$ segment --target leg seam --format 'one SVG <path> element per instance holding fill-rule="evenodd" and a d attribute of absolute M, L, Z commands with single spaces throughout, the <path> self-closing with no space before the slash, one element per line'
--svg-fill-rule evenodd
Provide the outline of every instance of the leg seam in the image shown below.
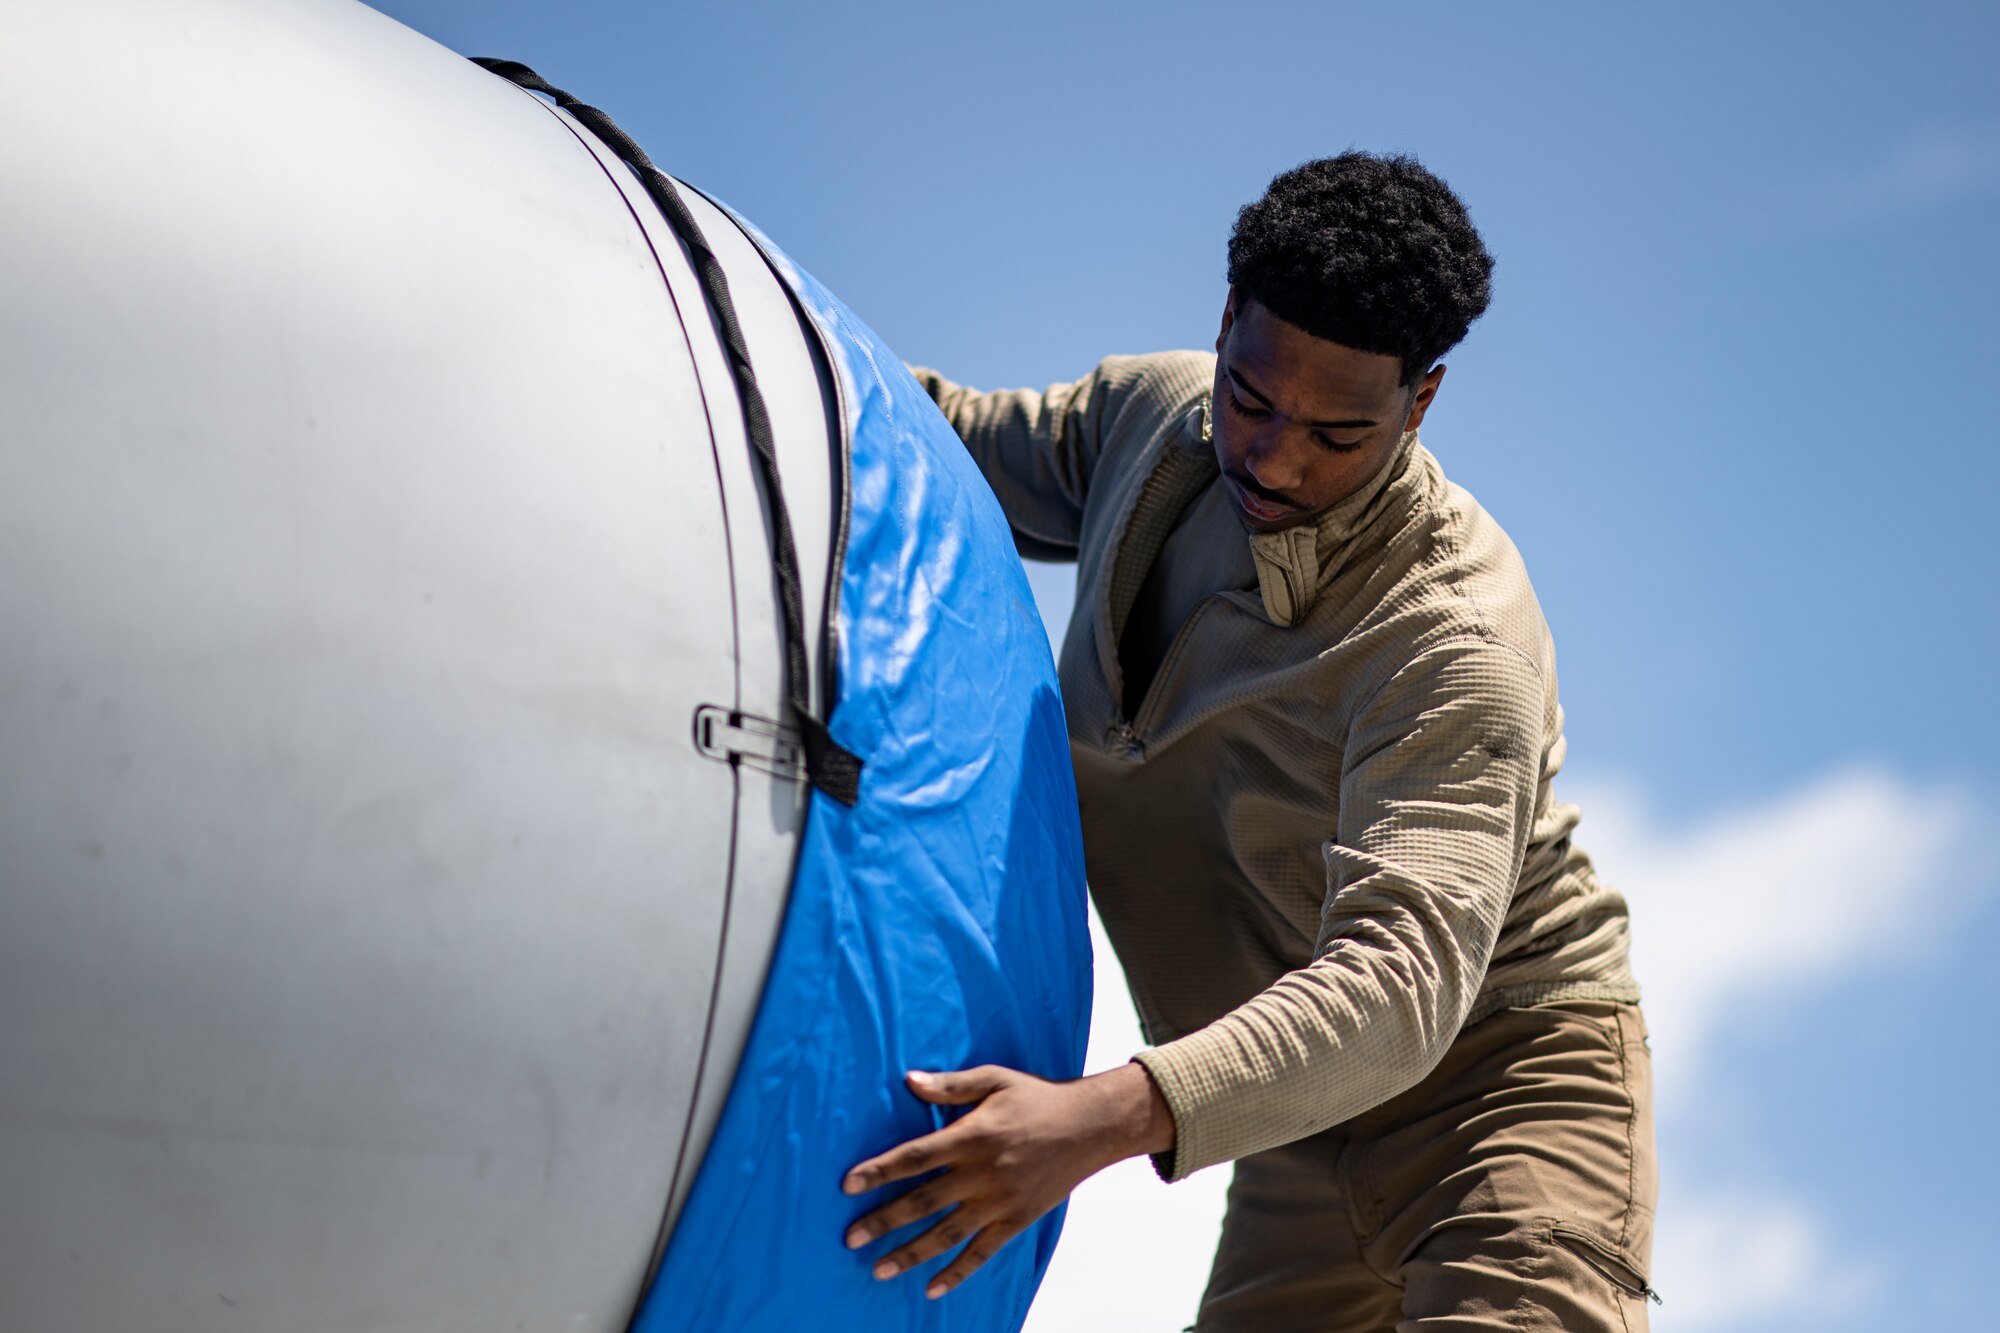
<path fill-rule="evenodd" d="M 1628 1101 L 1627 1124 L 1627 1173 L 1626 1206 L 1623 1212 L 1618 1243 L 1621 1249 L 1628 1248 L 1631 1219 L 1636 1203 L 1636 1172 L 1637 1168 L 1636 1133 L 1639 1110 L 1633 1093 L 1625 1016 L 1621 1014 L 1615 1025 L 1621 1082 Z"/>

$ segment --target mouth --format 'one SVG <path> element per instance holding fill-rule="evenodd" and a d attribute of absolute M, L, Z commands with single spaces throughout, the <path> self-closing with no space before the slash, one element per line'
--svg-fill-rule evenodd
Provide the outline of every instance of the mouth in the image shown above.
<path fill-rule="evenodd" d="M 1238 476 L 1232 471 L 1224 471 L 1233 498 L 1243 515 L 1260 524 L 1282 523 L 1297 517 L 1304 512 L 1299 506 L 1265 498 L 1260 488 L 1256 488 L 1254 483 Z"/>

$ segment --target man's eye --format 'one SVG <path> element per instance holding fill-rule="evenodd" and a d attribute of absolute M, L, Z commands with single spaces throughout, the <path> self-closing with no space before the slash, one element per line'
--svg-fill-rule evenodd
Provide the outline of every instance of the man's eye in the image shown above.
<path fill-rule="evenodd" d="M 1247 405 L 1232 390 L 1228 395 L 1228 401 L 1233 410 L 1238 414 L 1248 419 L 1262 419 L 1269 415 L 1268 410 Z"/>
<path fill-rule="evenodd" d="M 1346 454 L 1355 452 L 1361 449 L 1366 443 L 1365 439 L 1348 442 L 1339 442 L 1323 435 L 1319 435 L 1315 437 L 1322 446 L 1336 453 Z"/>

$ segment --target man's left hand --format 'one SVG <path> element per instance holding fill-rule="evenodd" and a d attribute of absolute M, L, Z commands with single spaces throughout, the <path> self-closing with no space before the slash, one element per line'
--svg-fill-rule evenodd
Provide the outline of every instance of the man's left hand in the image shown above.
<path fill-rule="evenodd" d="M 854 1166 L 842 1183 L 850 1196 L 934 1171 L 939 1175 L 854 1223 L 845 1237 L 848 1248 L 859 1248 L 900 1227 L 943 1212 L 937 1223 L 875 1264 L 877 1279 L 893 1278 L 963 1242 L 964 1250 L 926 1286 L 926 1296 L 935 1300 L 965 1280 L 1007 1242 L 1064 1199 L 1082 1180 L 1125 1157 L 1172 1148 L 1175 1133 L 1169 1109 L 1143 1067 L 1135 1063 L 1083 1079 L 1057 1083 L 995 1065 L 948 1073 L 909 1072 L 907 1082 L 914 1095 L 935 1105 L 977 1105 L 951 1124 Z"/>

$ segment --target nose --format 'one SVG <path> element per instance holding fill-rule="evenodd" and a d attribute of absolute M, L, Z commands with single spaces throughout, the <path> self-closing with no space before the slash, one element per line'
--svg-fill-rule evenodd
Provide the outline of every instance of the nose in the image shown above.
<path fill-rule="evenodd" d="M 1283 431 L 1271 425 L 1267 425 L 1248 440 L 1243 459 L 1243 468 L 1259 486 L 1274 492 L 1289 492 L 1299 485 L 1304 475 L 1296 450 L 1288 445 Z"/>

